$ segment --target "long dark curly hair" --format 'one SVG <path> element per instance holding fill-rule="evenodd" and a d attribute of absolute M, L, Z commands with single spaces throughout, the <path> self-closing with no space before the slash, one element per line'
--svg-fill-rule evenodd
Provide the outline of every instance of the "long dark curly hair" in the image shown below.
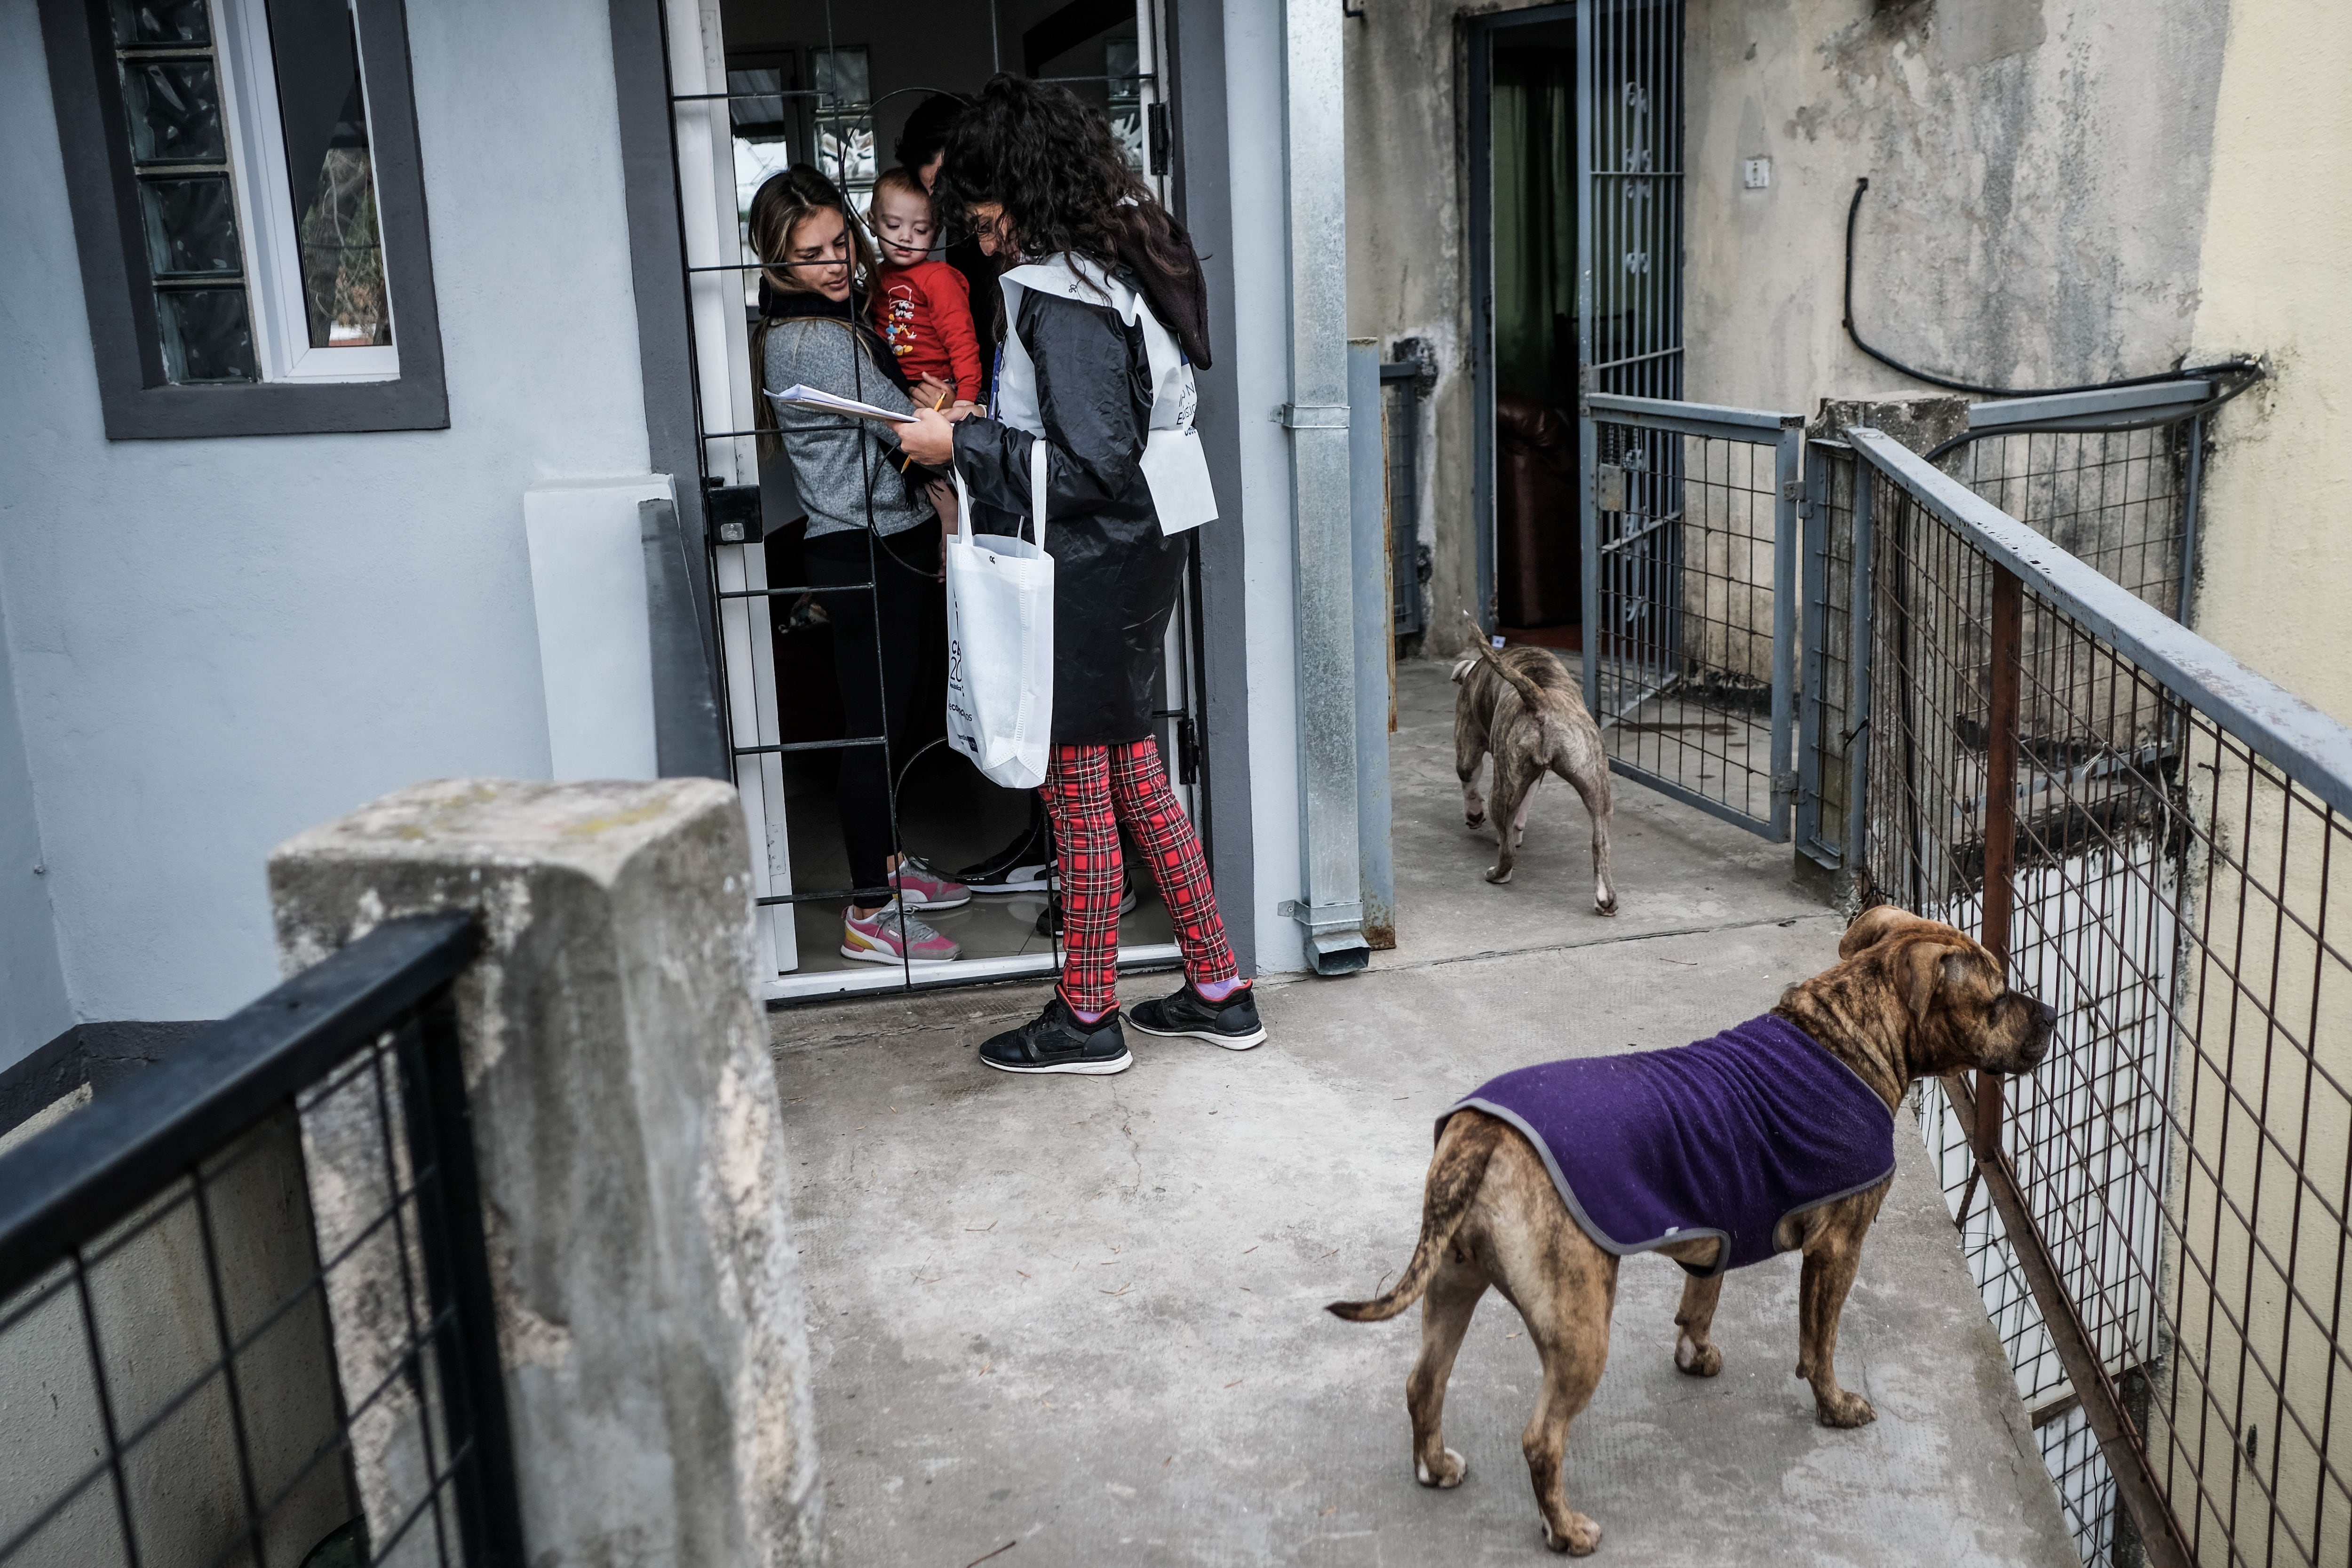
<path fill-rule="evenodd" d="M 1192 277 L 1198 268 L 1188 238 L 1129 163 L 1105 117 L 1061 85 L 1002 73 L 992 78 L 954 123 L 933 193 L 943 210 L 970 221 L 971 207 L 982 203 L 1001 204 L 1024 253 L 1033 258 L 1070 251 L 1108 269 L 1123 264 L 1151 268 L 1173 280 Z"/>

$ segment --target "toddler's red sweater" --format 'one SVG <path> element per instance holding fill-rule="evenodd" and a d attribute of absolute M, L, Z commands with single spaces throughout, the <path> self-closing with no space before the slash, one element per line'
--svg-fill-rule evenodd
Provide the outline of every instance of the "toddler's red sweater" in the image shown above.
<path fill-rule="evenodd" d="M 877 329 L 888 343 L 910 382 L 929 375 L 954 386 L 958 398 L 975 399 L 982 383 L 982 359 L 971 318 L 967 281 L 959 270 L 943 260 L 927 259 L 908 267 L 883 266 L 873 305 Z"/>

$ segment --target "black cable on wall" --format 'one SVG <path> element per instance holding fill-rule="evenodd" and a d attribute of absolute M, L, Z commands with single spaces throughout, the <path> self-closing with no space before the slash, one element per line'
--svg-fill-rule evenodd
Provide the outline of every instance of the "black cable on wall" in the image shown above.
<path fill-rule="evenodd" d="M 1846 218 L 1843 274 L 1844 330 L 1855 347 L 1871 358 L 1911 378 L 1949 391 L 1999 398 L 2018 398 L 2096 391 L 2216 375 L 2242 375 L 2257 378 L 2263 374 L 2260 363 L 2242 355 L 2227 361 L 2155 374 L 2056 387 L 2011 388 L 1968 382 L 1916 368 L 1874 346 L 1863 337 L 1854 321 L 1853 299 L 1855 236 L 1859 211 L 1870 182 L 1866 176 L 1858 179 Z"/>

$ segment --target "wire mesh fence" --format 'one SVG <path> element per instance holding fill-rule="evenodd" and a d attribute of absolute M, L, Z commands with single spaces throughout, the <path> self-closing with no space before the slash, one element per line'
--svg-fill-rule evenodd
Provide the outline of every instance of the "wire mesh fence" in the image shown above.
<path fill-rule="evenodd" d="M 26 1568 L 440 1565 L 520 1562 L 520 1544 L 448 987 L 477 941 L 464 918 L 391 922 L 0 1159 L 0 1565 Z"/>
<path fill-rule="evenodd" d="M 2185 622 L 2184 574 L 2189 569 L 2190 474 L 2192 449 L 2201 436 L 2201 422 L 2192 418 L 2150 428 L 2084 431 L 1999 429 L 1954 449 L 1949 470 L 1987 500 L 2149 605 Z"/>
<path fill-rule="evenodd" d="M 2352 736 L 2078 562 L 2052 554 L 2014 521 L 1875 433 L 1853 433 L 1868 469 L 1874 556 L 1866 864 L 1874 895 L 1959 926 L 2006 955 L 2013 983 L 2060 1009 L 2053 1053 L 2034 1075 L 1929 1086 L 1921 1116 L 1976 1278 L 2004 1341 L 2085 1562 L 2319 1563 L 2352 1555 L 2352 1433 L 2335 1425 L 2352 1391 L 2341 1310 L 2352 1239 L 2352 958 L 2341 925 L 2352 900 Z"/>

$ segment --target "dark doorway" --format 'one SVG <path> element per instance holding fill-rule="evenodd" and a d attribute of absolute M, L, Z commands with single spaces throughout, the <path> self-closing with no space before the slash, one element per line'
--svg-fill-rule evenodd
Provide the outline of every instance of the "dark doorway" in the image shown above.
<path fill-rule="evenodd" d="M 1574 23 L 1561 19 L 1495 26 L 1489 30 L 1486 79 L 1486 289 L 1491 331 L 1491 407 L 1480 410 L 1492 456 L 1491 522 L 1494 544 L 1490 605 L 1494 629 L 1511 639 L 1571 648 L 1580 646 L 1582 595 L 1576 414 L 1578 373 L 1577 267 L 1578 75 Z"/>

